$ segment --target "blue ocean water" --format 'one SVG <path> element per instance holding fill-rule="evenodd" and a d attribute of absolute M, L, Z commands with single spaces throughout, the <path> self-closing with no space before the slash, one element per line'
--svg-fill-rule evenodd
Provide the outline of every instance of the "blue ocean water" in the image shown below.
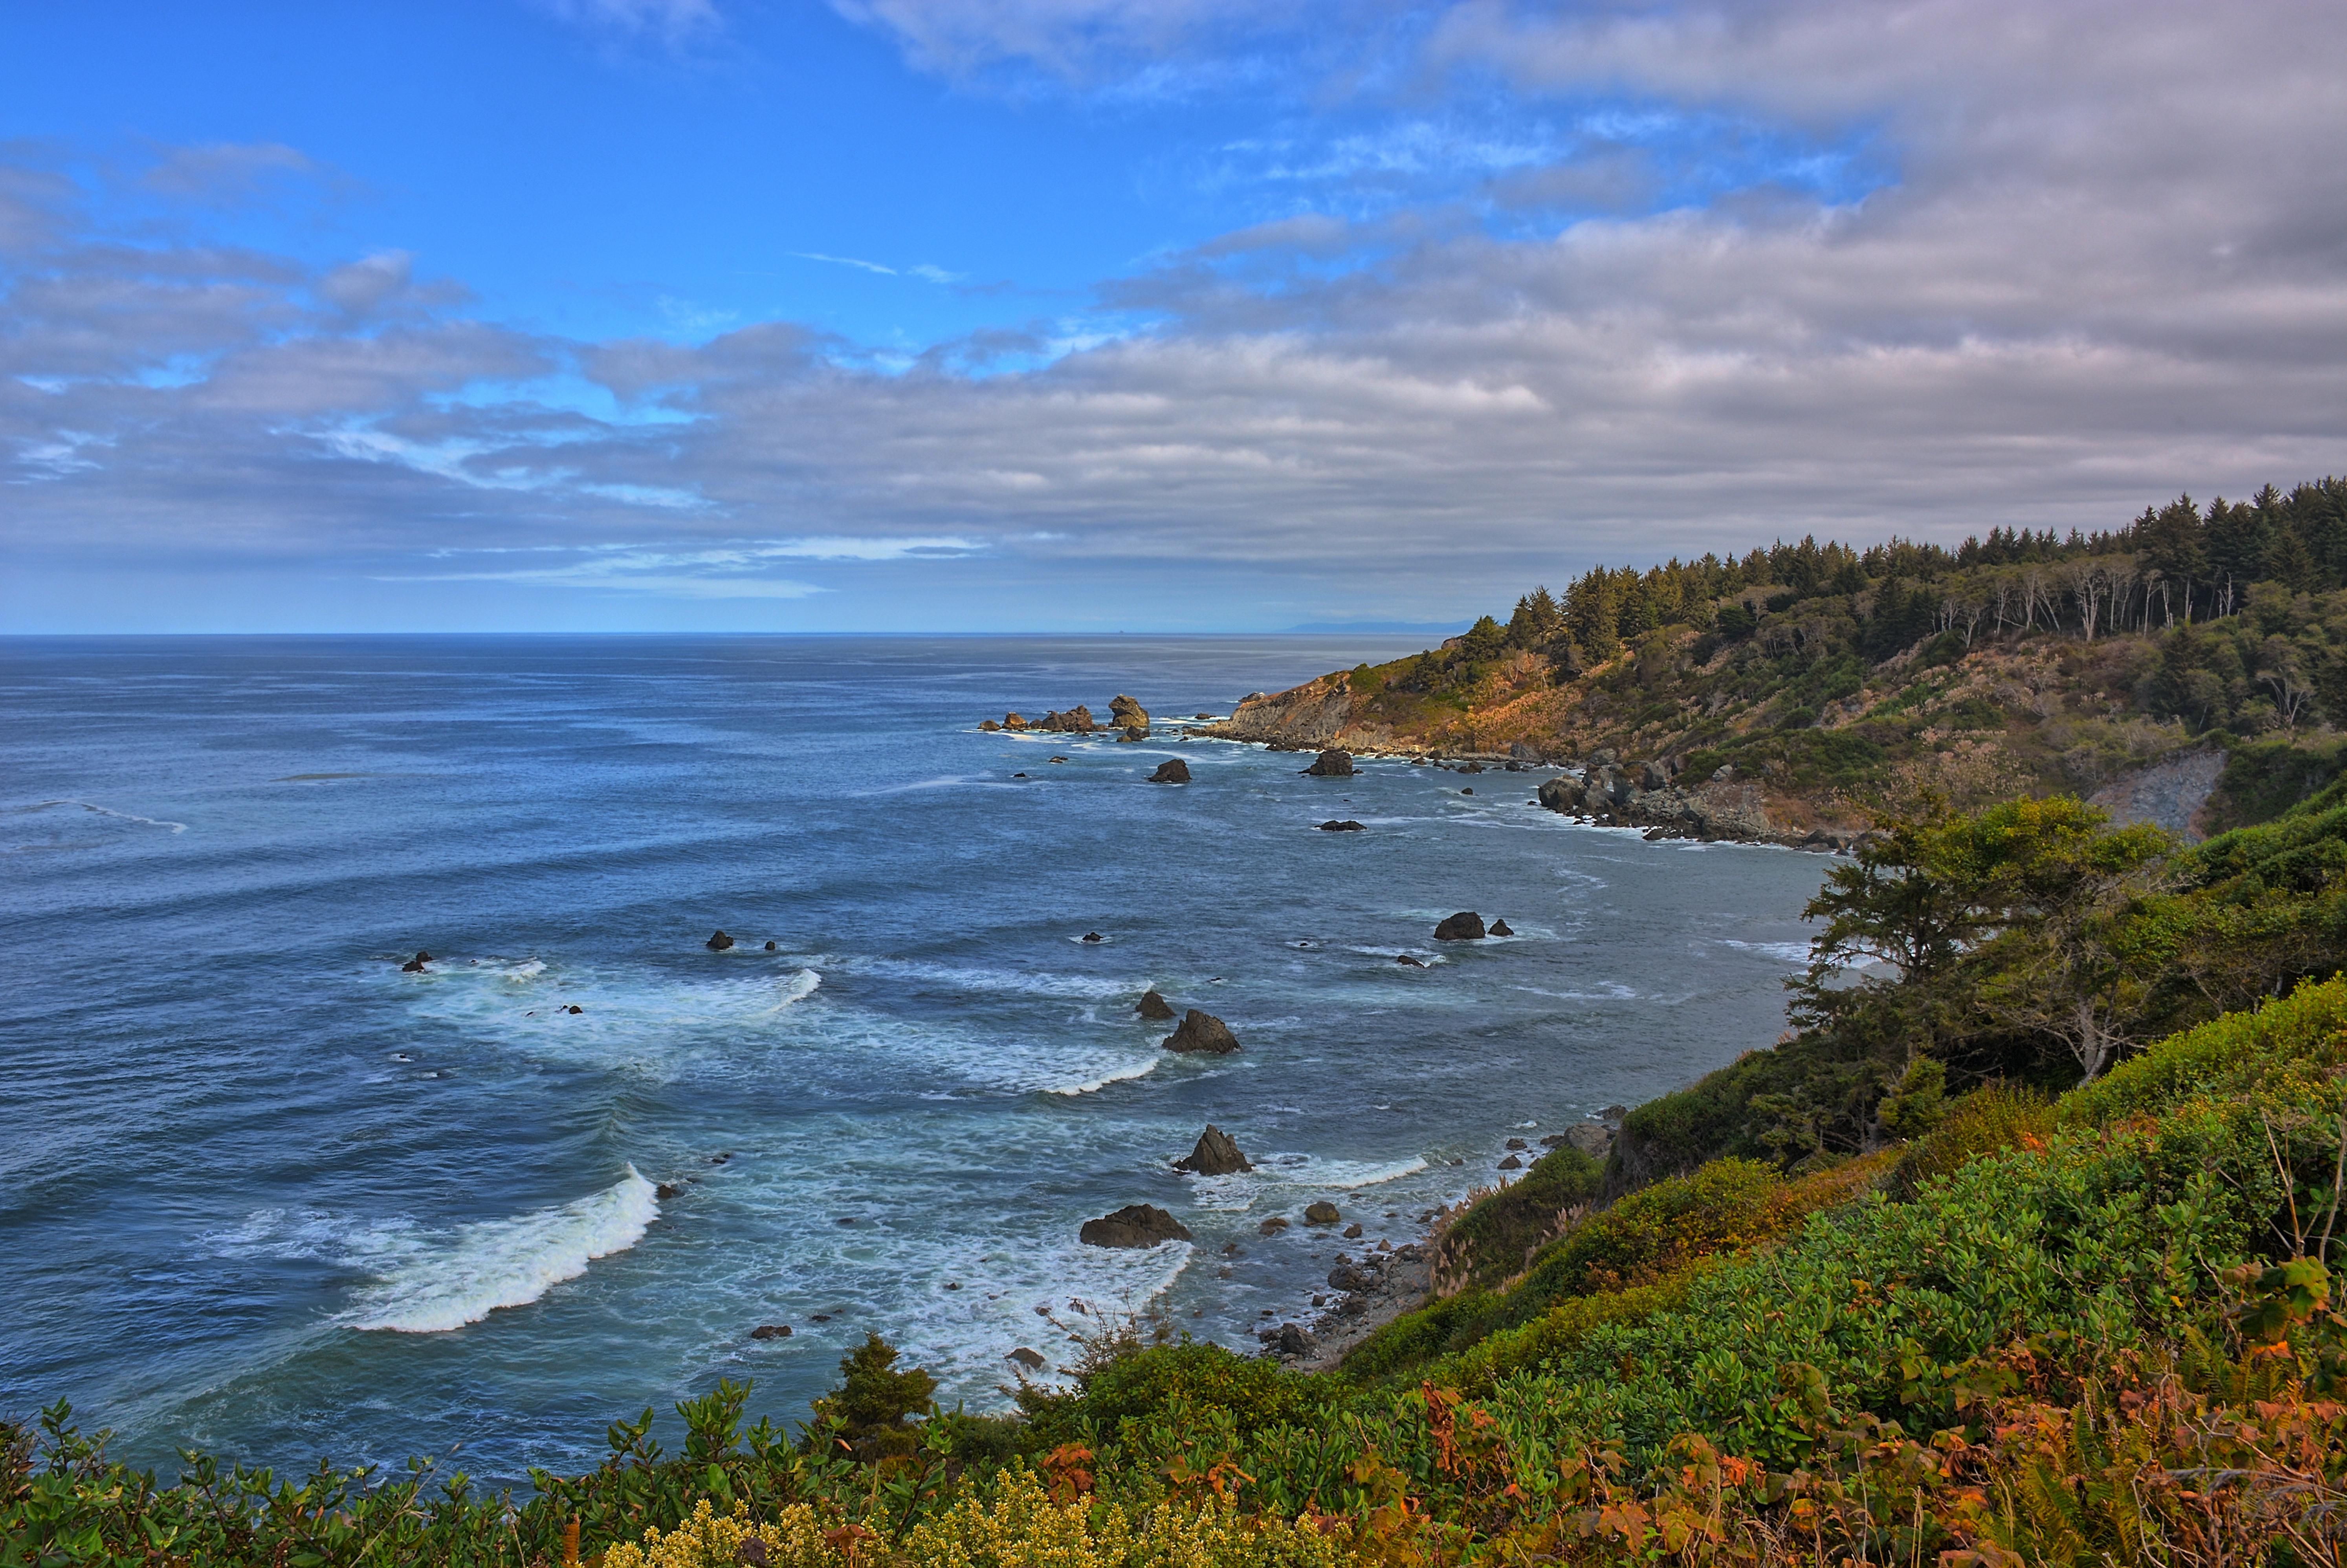
<path fill-rule="evenodd" d="M 1199 1335 L 1248 1347 L 1258 1324 L 1302 1318 L 1340 1243 L 1302 1225 L 1266 1239 L 1258 1224 L 1325 1197 L 1399 1245 L 1426 1210 L 1492 1181 L 1504 1144 L 1669 1089 L 1776 1036 L 1821 861 L 1779 849 L 1648 843 L 1531 807 L 1531 778 L 1369 762 L 1353 780 L 1302 778 L 1297 756 L 1168 734 L 1169 719 L 1227 712 L 1239 696 L 1416 646 L 1382 639 L 429 638 L 14 640 L 0 643 L 0 1409 L 67 1398 L 129 1458 L 167 1466 L 180 1443 L 286 1468 L 448 1453 L 479 1478 L 593 1463 L 610 1419 L 750 1377 L 755 1410 L 796 1420 L 867 1328 L 881 1330 L 974 1409 L 1001 1404 L 1010 1349 L 1072 1350 L 1038 1310 L 1162 1308 Z M 1151 743 L 979 733 L 980 717 L 1108 701 L 1133 694 L 1162 724 Z M 1235 1057 L 1174 1057 L 1132 1006 L 1148 986 L 1227 1020 L 1245 1046 Z M 1133 1201 L 1173 1209 L 1198 1241 L 1135 1254 L 1078 1245 L 1081 1221 Z M 1255 1174 L 1196 1181 L 1169 1169 L 1211 1119 L 1260 1163 Z M 1462 907 L 1509 920 L 1515 938 L 1436 948 L 1431 926 Z M 1187 787 L 1143 782 L 1171 754 L 1193 770 Z"/>

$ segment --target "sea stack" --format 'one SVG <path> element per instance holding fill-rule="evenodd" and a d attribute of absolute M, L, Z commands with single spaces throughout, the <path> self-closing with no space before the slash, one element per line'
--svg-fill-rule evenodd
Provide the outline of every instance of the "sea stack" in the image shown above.
<path fill-rule="evenodd" d="M 1177 1015 L 1159 991 L 1153 988 L 1145 992 L 1136 1004 L 1136 1011 L 1142 1019 L 1161 1021 L 1174 1019 Z"/>
<path fill-rule="evenodd" d="M 1184 761 L 1179 757 L 1168 759 L 1162 763 L 1153 774 L 1148 782 L 1163 784 L 1185 784 L 1191 781 L 1191 775 Z"/>
<path fill-rule="evenodd" d="M 1102 1217 L 1083 1222 L 1078 1237 L 1082 1244 L 1109 1248 L 1147 1248 L 1170 1241 L 1193 1241 L 1193 1233 L 1164 1209 L 1146 1204 L 1130 1204 Z"/>
<path fill-rule="evenodd" d="M 1121 694 L 1112 699 L 1110 707 L 1111 727 L 1122 732 L 1121 740 L 1136 741 L 1150 738 L 1151 720 L 1147 712 L 1138 702 L 1127 695 Z"/>
<path fill-rule="evenodd" d="M 1208 1124 L 1190 1155 L 1174 1163 L 1174 1168 L 1206 1176 L 1249 1172 L 1254 1169 L 1232 1137 L 1214 1124 Z"/>
<path fill-rule="evenodd" d="M 1487 932 L 1480 915 L 1471 911 L 1461 911 L 1440 922 L 1433 934 L 1437 940 L 1450 941 L 1485 938 Z"/>
<path fill-rule="evenodd" d="M 1185 1014 L 1174 1034 L 1163 1042 L 1164 1049 L 1177 1052 L 1225 1054 L 1239 1050 L 1240 1045 L 1224 1020 L 1195 1009 L 1191 1009 Z"/>
<path fill-rule="evenodd" d="M 1351 753 L 1341 749 L 1327 749 L 1320 752 L 1312 764 L 1302 772 L 1307 775 L 1346 777 L 1353 776 L 1356 772 Z"/>

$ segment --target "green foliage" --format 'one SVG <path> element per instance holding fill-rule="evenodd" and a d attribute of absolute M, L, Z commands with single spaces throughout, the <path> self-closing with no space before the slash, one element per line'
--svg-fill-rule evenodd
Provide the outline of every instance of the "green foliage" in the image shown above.
<path fill-rule="evenodd" d="M 935 1378 L 918 1368 L 897 1370 L 899 1353 L 876 1333 L 868 1333 L 866 1340 L 840 1361 L 842 1387 L 814 1403 L 815 1420 L 809 1429 L 809 1445 L 835 1440 L 866 1455 L 910 1452 L 917 1443 L 907 1429 L 907 1420 L 932 1413 L 937 1385 Z"/>
<path fill-rule="evenodd" d="M 1533 1162 L 1519 1180 L 1474 1205 L 1445 1232 L 1439 1249 L 1438 1272 L 1487 1285 L 1522 1270 L 1534 1248 L 1555 1233 L 1563 1213 L 1595 1197 L 1601 1187 L 1604 1168 L 1594 1158 L 1570 1145 L 1561 1145 Z"/>
<path fill-rule="evenodd" d="M 1949 1174 L 1981 1156 L 2014 1147 L 2041 1147 L 2055 1127 L 2052 1101 L 2028 1090 L 1992 1084 L 1951 1102 L 1938 1123 L 1902 1151 L 1888 1187 L 1895 1195 L 1909 1196 L 1924 1183 Z"/>

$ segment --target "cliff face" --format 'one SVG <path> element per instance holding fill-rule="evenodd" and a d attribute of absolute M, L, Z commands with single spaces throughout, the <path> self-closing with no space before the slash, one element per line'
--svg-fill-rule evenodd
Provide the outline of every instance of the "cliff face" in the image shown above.
<path fill-rule="evenodd" d="M 1342 745 L 1348 750 L 1373 752 L 1386 748 L 1369 743 L 1348 743 L 1348 727 L 1354 711 L 1350 672 L 1336 672 L 1274 695 L 1256 694 L 1243 701 L 1226 722 L 1203 729 L 1201 733 L 1223 738 L 1263 743 L 1280 749 L 1316 749 Z"/>

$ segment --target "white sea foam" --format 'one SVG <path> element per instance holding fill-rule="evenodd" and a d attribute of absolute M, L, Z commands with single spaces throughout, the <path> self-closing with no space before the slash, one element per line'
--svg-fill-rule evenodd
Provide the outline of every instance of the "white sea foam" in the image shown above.
<path fill-rule="evenodd" d="M 392 1265 L 377 1284 L 360 1288 L 343 1321 L 355 1329 L 415 1333 L 444 1332 L 479 1320 L 495 1310 L 535 1302 L 555 1285 L 582 1276 L 591 1261 L 632 1248 L 660 1213 L 655 1186 L 630 1165 L 619 1184 L 586 1198 L 504 1220 L 478 1222 L 458 1227 L 440 1245 L 425 1247 Z"/>
<path fill-rule="evenodd" d="M 1065 1096 L 1074 1096 L 1098 1091 L 1112 1083 L 1130 1081 L 1147 1076 L 1155 1071 L 1163 1059 L 1162 1053 L 1142 1061 L 1106 1071 L 1098 1076 L 1079 1083 L 1050 1086 L 1046 1091 Z"/>
<path fill-rule="evenodd" d="M 813 994 L 820 986 L 821 975 L 813 969 L 799 969 L 779 982 L 780 997 L 767 1011 L 771 1014 L 777 1013 Z"/>
<path fill-rule="evenodd" d="M 1719 938 L 1719 945 L 1738 950 L 1758 953 L 1770 958 L 1805 964 L 1810 956 L 1809 945 L 1805 942 L 1754 942 L 1727 938 Z"/>
<path fill-rule="evenodd" d="M 62 806 L 76 806 L 96 815 L 138 825 L 160 827 L 176 834 L 187 831 L 188 825 L 166 820 L 153 818 L 76 799 L 62 798 L 36 803 L 17 809 L 20 813 L 28 814 Z"/>

